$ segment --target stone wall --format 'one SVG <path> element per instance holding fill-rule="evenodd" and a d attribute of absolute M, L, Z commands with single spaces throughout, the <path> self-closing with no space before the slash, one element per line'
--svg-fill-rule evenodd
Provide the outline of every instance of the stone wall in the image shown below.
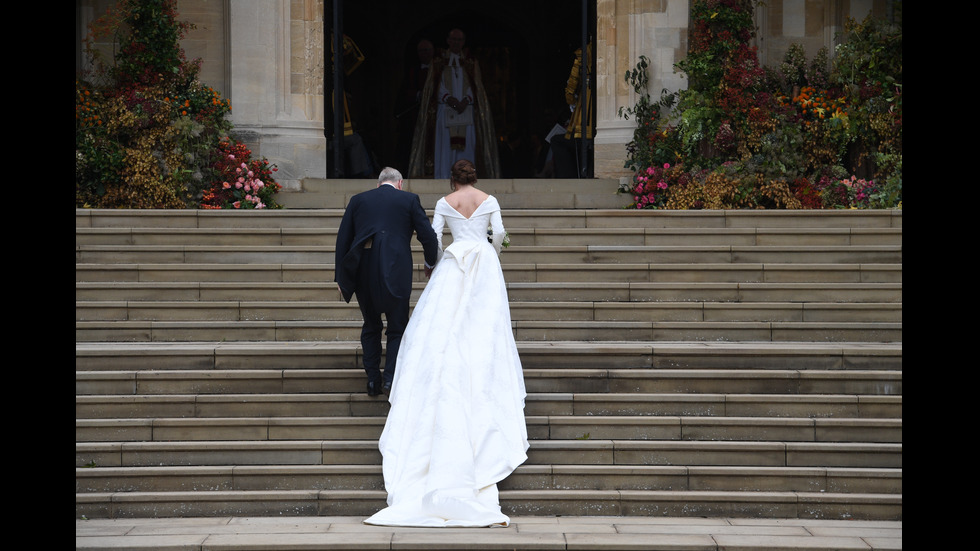
<path fill-rule="evenodd" d="M 686 50 L 689 0 L 642 0 L 630 2 L 619 0 L 597 0 L 597 63 L 596 67 L 597 125 L 595 144 L 595 177 L 624 178 L 630 175 L 623 166 L 627 156 L 625 146 L 632 138 L 635 121 L 622 118 L 619 114 L 620 109 L 634 106 L 638 96 L 623 77 L 635 67 L 641 55 L 649 59 L 648 73 L 650 94 L 656 100 L 663 89 L 676 91 L 686 86 L 683 78 L 673 70 L 674 64 L 683 58 Z"/>
<path fill-rule="evenodd" d="M 237 131 L 256 153 L 278 166 L 277 180 L 287 189 L 298 189 L 304 177 L 324 178 L 326 174 L 326 140 L 324 134 L 324 55 L 323 0 L 236 0 L 229 3 L 229 39 L 230 98 L 233 106 L 232 119 Z"/>

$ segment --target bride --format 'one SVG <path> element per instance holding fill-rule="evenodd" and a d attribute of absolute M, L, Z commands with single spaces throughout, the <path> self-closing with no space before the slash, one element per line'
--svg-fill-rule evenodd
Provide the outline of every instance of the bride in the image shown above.
<path fill-rule="evenodd" d="M 498 256 L 505 233 L 497 199 L 476 188 L 476 170 L 469 160 L 460 160 L 452 166 L 451 185 L 454 191 L 437 202 L 432 225 L 442 250 L 443 228 L 448 225 L 453 239 L 431 272 L 430 280 L 419 299 L 404 334 L 390 397 L 390 410 L 379 442 L 388 507 L 364 521 L 368 524 L 396 526 L 508 526 L 509 518 L 501 512 L 496 485 L 527 459 L 528 440 L 523 409 L 526 393 L 521 364 L 512 332 L 507 293 Z M 488 227 L 492 228 L 492 243 L 488 242 Z"/>

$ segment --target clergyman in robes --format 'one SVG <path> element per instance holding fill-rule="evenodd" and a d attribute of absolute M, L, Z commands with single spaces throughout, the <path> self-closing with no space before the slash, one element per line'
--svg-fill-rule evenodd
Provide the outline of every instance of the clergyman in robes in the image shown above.
<path fill-rule="evenodd" d="M 451 166 L 460 159 L 473 161 L 482 178 L 498 178 L 500 172 L 495 131 L 489 102 L 486 95 L 478 62 L 464 51 L 465 35 L 460 29 L 452 29 L 447 40 L 449 49 L 434 59 L 421 98 L 421 107 L 415 129 L 409 167 L 409 178 L 426 178 L 449 179 Z"/>

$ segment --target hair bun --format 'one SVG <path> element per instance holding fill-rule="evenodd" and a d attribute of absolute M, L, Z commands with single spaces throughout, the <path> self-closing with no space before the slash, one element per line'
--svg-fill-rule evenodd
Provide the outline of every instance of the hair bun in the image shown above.
<path fill-rule="evenodd" d="M 471 161 L 464 159 L 455 162 L 451 170 L 451 177 L 453 181 L 459 184 L 473 184 L 477 182 L 476 171 L 475 167 Z"/>

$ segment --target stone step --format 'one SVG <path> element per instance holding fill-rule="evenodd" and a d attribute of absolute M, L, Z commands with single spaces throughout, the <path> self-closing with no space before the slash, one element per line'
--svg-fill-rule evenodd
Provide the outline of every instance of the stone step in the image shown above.
<path fill-rule="evenodd" d="M 531 301 L 511 300 L 510 315 L 513 321 L 633 321 L 656 320 L 660 321 L 749 322 L 771 321 L 788 322 L 872 322 L 900 323 L 902 319 L 902 303 L 744 302 L 687 302 L 549 301 Z M 362 316 L 356 302 L 301 300 L 256 301 L 188 299 L 182 300 L 103 300 L 75 301 L 76 321 L 178 321 L 183 320 L 206 321 L 360 321 Z"/>
<path fill-rule="evenodd" d="M 547 179 L 494 179 L 479 181 L 480 189 L 495 196 L 503 208 L 611 208 L 623 208 L 631 202 L 629 196 L 618 193 L 619 179 L 591 179 L 569 180 Z M 378 184 L 372 180 L 342 180 L 304 179 L 301 191 L 279 193 L 280 204 L 288 208 L 343 208 L 354 194 L 373 188 Z M 423 205 L 434 205 L 436 201 L 450 191 L 446 180 L 413 179 L 405 181 L 404 189 L 419 195 Z"/>
<path fill-rule="evenodd" d="M 511 515 L 616 515 L 787 518 L 902 518 L 902 211 L 630 211 L 602 202 L 626 198 L 608 192 L 613 182 L 493 181 L 487 184 L 503 205 L 512 244 L 501 256 L 527 391 L 525 411 L 531 444 L 528 461 L 500 484 L 503 509 Z M 318 182 L 301 195 L 334 207 L 259 211 L 76 211 L 76 512 L 90 517 L 367 515 L 383 507 L 385 496 L 377 441 L 388 413 L 388 401 L 365 395 L 357 305 L 343 303 L 333 282 L 333 242 L 348 198 L 375 185 L 371 181 Z M 447 191 L 443 181 L 412 181 L 427 207 Z M 426 287 L 416 244 L 414 298 Z M 569 208 L 539 208 L 547 195 Z"/>
<path fill-rule="evenodd" d="M 903 403 L 901 394 L 824 394 L 688 393 L 532 392 L 526 397 L 525 412 L 528 416 L 695 416 L 724 417 L 791 417 L 811 419 L 829 419 L 844 423 L 850 420 L 901 419 Z M 389 409 L 388 401 L 370 398 L 362 392 L 341 392 L 292 394 L 271 393 L 255 394 L 130 394 L 126 395 L 80 394 L 75 397 L 76 420 L 90 421 L 122 419 L 188 418 L 205 419 L 227 417 L 235 418 L 255 416 L 275 417 L 356 416 L 385 416 Z"/>
<path fill-rule="evenodd" d="M 640 490 L 701 492 L 706 491 L 806 492 L 902 494 L 902 473 L 900 469 L 876 468 L 711 466 L 561 465 L 520 465 L 513 474 L 499 484 L 501 491 L 560 489 L 571 490 Z M 248 491 L 317 490 L 379 491 L 384 489 L 381 465 L 259 465 L 255 466 L 197 466 L 76 468 L 76 493 L 117 492 Z"/>
<path fill-rule="evenodd" d="M 551 370 L 526 370 L 525 376 L 529 390 L 539 392 L 574 392 L 577 387 L 586 387 L 592 392 L 659 394 L 664 393 L 751 394 L 833 394 L 902 395 L 902 371 L 837 370 L 715 369 L 632 369 L 583 370 L 571 375 L 567 371 Z M 259 369 L 195 370 L 191 369 L 158 371 L 144 370 L 76 371 L 76 395 L 232 394 L 349 393 L 364 391 L 364 372 L 359 368 L 334 369 Z"/>
<path fill-rule="evenodd" d="M 902 262 L 902 245 L 801 246 L 731 245 L 626 246 L 616 245 L 526 246 L 513 244 L 501 253 L 500 263 L 564 264 L 668 263 L 847 263 L 897 264 Z M 313 246 L 129 245 L 76 245 L 75 264 L 193 263 L 247 263 L 316 264 L 331 263 L 335 260 L 334 244 Z M 416 263 L 421 263 L 421 247 L 414 246 Z"/>
<path fill-rule="evenodd" d="M 587 370 L 590 379 L 607 378 L 609 369 L 753 370 L 802 371 L 812 370 L 846 373 L 852 371 L 902 372 L 902 343 L 844 343 L 818 342 L 767 343 L 684 342 L 619 342 L 518 341 L 517 346 L 525 371 L 564 369 Z M 75 342 L 75 373 L 91 371 L 174 370 L 312 370 L 352 369 L 360 365 L 360 345 L 357 340 L 329 342 L 229 342 L 215 341 L 162 343 L 132 342 Z M 574 376 L 562 372 L 563 377 Z"/>
<path fill-rule="evenodd" d="M 902 228 L 902 210 L 677 210 L 635 210 L 616 208 L 524 208 L 520 205 L 504 211 L 506 226 L 516 228 L 606 228 L 610 227 L 653 228 Z M 342 218 L 345 202 L 333 208 L 234 211 L 230 210 L 174 210 L 76 209 L 76 228 L 240 228 L 244 230 L 263 228 L 337 228 Z M 423 204 L 431 218 L 435 201 Z"/>
<path fill-rule="evenodd" d="M 900 419 L 846 419 L 771 417 L 649 416 L 628 415 L 624 416 L 543 416 L 527 415 L 526 422 L 529 438 L 539 440 L 597 439 L 601 440 L 740 441 L 902 443 L 902 423 Z M 385 425 L 385 416 L 346 417 L 284 417 L 85 419 L 76 419 L 75 428 L 76 442 L 124 442 L 217 441 L 344 440 L 378 440 Z"/>
<path fill-rule="evenodd" d="M 902 495 L 811 492 L 762 492 L 610 490 L 552 490 L 500 491 L 501 510 L 507 515 L 562 516 L 589 514 L 595 516 L 741 517 L 754 518 L 847 518 L 856 520 L 901 519 Z M 306 490 L 276 491 L 152 492 L 76 493 L 76 515 L 94 518 L 213 517 L 296 516 L 369 516 L 385 506 L 385 491 Z"/>
<path fill-rule="evenodd" d="M 902 324 L 882 322 L 730 322 L 584 321 L 512 321 L 515 339 L 523 341 L 612 341 L 655 342 L 659 341 L 794 342 L 902 342 Z M 250 341 L 351 341 L 360 338 L 361 322 L 352 321 L 78 321 L 75 328 L 76 342 L 118 341 L 141 342 Z"/>
<path fill-rule="evenodd" d="M 677 465 L 722 466 L 798 467 L 902 468 L 902 443 L 747 441 L 689 441 L 576 439 L 572 440 L 531 440 L 526 465 Z M 110 442 L 76 442 L 76 467 L 93 466 L 119 467 L 123 466 L 256 465 L 281 464 L 304 465 L 377 465 L 381 463 L 381 455 L 375 440 L 238 440 L 232 441 Z"/>
<path fill-rule="evenodd" d="M 616 246 L 684 246 L 696 245 L 753 246 L 845 246 L 902 245 L 902 228 L 641 228 L 621 227 L 597 228 L 539 228 L 507 227 L 512 245 L 531 246 L 576 246 L 593 245 Z M 75 235 L 76 246 L 254 246 L 319 246 L 335 244 L 337 235 L 337 226 L 317 228 L 256 228 L 245 232 L 240 228 L 133 228 L 120 227 L 78 228 Z M 444 235 L 444 245 L 452 242 L 451 234 Z"/>
<path fill-rule="evenodd" d="M 521 290 L 536 283 L 545 288 L 567 286 L 575 288 L 604 289 L 621 293 L 631 283 L 735 283 L 800 284 L 804 283 L 841 284 L 858 284 L 887 283 L 899 286 L 902 282 L 902 265 L 848 263 L 826 264 L 748 263 L 691 263 L 545 264 L 504 262 L 502 268 L 509 289 Z M 94 291 L 101 288 L 95 284 L 128 284 L 136 289 L 142 283 L 151 289 L 186 288 L 220 291 L 238 288 L 243 289 L 237 298 L 249 289 L 240 284 L 256 285 L 258 290 L 269 290 L 269 284 L 284 283 L 286 288 L 305 284 L 313 289 L 334 288 L 334 264 L 206 263 L 146 263 L 90 264 L 82 263 L 75 266 L 76 294 L 91 286 Z M 419 293 L 425 285 L 420 265 L 416 265 L 414 286 Z"/>

